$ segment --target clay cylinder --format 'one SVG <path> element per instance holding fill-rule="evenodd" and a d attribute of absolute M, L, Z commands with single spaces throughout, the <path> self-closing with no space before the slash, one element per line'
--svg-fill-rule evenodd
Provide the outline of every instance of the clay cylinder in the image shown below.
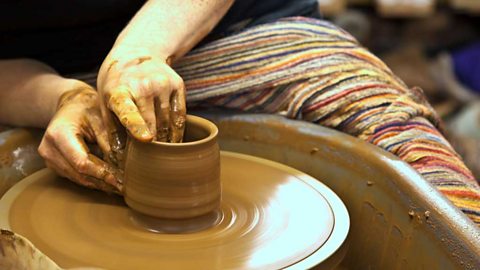
<path fill-rule="evenodd" d="M 169 143 L 155 142 L 145 143 L 132 139 L 128 141 L 125 169 L 124 197 L 127 204 L 133 210 L 146 215 L 158 218 L 181 219 L 197 217 L 219 209 L 221 197 L 220 170 L 220 158 L 217 140 L 218 129 L 212 122 L 199 117 L 188 115 L 183 143 Z"/>

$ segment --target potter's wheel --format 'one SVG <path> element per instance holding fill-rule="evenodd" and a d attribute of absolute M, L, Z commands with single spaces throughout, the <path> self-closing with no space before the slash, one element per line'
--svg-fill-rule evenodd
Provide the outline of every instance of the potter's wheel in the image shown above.
<path fill-rule="evenodd" d="M 93 266 L 114 269 L 274 269 L 289 267 L 304 269 L 314 266 L 331 256 L 342 244 L 348 232 L 349 220 L 345 206 L 333 192 L 315 179 L 289 167 L 259 158 L 227 152 L 221 152 L 221 179 L 223 187 L 222 212 L 224 217 L 216 226 L 199 232 L 184 234 L 156 234 L 145 230 L 131 221 L 131 213 L 121 198 L 87 190 L 58 177 L 47 168 L 27 178 L 12 188 L 0 201 L 0 228 L 9 229 L 26 237 L 44 253 L 63 267 Z"/>

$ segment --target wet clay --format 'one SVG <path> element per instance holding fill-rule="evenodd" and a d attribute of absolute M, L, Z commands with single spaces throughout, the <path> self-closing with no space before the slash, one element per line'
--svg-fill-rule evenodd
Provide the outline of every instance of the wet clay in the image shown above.
<path fill-rule="evenodd" d="M 194 218 L 205 215 L 218 209 L 220 205 L 221 195 L 220 172 L 220 151 L 216 140 L 219 129 L 211 122 L 202 118 L 188 115 L 184 143 L 151 142 L 147 144 L 130 138 L 128 143 L 125 167 L 125 201 L 133 210 L 142 214 L 133 216 L 138 219 L 144 215 L 164 219 L 181 219 Z M 152 219 L 147 218 L 138 223 L 143 224 Z M 198 223 L 199 219 L 194 219 L 191 223 Z M 183 220 L 180 224 L 189 223 Z"/>
<path fill-rule="evenodd" d="M 131 220 L 131 211 L 119 196 L 109 196 L 80 187 L 56 176 L 52 171 L 45 169 L 29 177 L 13 188 L 0 202 L 0 226 L 5 226 L 31 240 L 38 248 L 62 267 L 94 266 L 109 269 L 201 269 L 278 269 L 299 264 L 308 261 L 308 265 L 298 266 L 303 270 L 314 266 L 332 254 L 345 239 L 346 231 L 342 232 L 339 239 L 333 223 L 348 224 L 348 214 L 345 219 L 338 221 L 331 209 L 341 205 L 340 201 L 331 204 L 325 199 L 334 194 L 316 180 L 292 168 L 259 158 L 227 152 L 221 152 L 221 178 L 223 191 L 221 207 L 222 218 L 217 225 L 195 233 L 171 234 L 150 233 Z M 331 246 L 332 239 L 340 242 Z M 326 249 L 331 253 L 321 254 Z M 315 261 L 308 260 L 314 256 Z"/>
<path fill-rule="evenodd" d="M 0 232 L 0 269 L 5 270 L 41 269 L 42 270 L 63 270 L 55 264 L 52 260 L 47 257 L 34 247 L 30 241 L 19 235 L 7 230 L 2 229 Z"/>
<path fill-rule="evenodd" d="M 0 132 L 0 198 L 11 187 L 19 181 L 32 173 L 45 167 L 44 161 L 39 155 L 37 151 L 38 145 L 42 137 L 42 133 L 38 130 L 32 129 L 27 129 L 18 128 Z"/>

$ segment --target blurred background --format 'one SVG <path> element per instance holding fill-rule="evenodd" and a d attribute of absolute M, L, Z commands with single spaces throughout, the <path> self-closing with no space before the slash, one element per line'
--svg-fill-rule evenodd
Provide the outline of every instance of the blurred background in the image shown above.
<path fill-rule="evenodd" d="M 443 119 L 446 135 L 478 179 L 480 179 L 480 14 L 480 0 L 329 0 L 318 0 L 320 10 L 323 16 L 345 29 L 353 35 L 366 47 L 379 57 L 410 87 L 421 87 L 432 105 Z"/>
<path fill-rule="evenodd" d="M 356 37 L 362 44 L 379 57 L 410 87 L 421 87 L 432 105 L 444 120 L 446 135 L 478 180 L 480 177 L 480 0 L 317 0 L 322 16 L 343 28 Z M 116 34 L 120 31 L 136 10 L 143 4 L 143 0 L 115 1 L 118 11 L 114 12 L 108 6 L 109 1 L 104 1 L 105 8 L 89 9 L 88 0 L 82 10 L 72 10 L 48 17 L 42 15 L 41 8 L 50 9 L 54 1 L 42 1 L 32 8 L 25 8 L 26 12 L 24 17 L 14 16 L 8 9 L 29 6 L 36 2 L 17 1 L 15 5 L 0 3 L 0 9 L 7 9 L 6 16 L 0 17 L 0 42 L 4 46 L 0 53 L 22 53 L 30 48 L 34 41 L 40 55 L 54 55 L 55 62 L 49 62 L 53 67 L 58 68 L 55 64 L 65 67 L 64 74 L 72 75 L 70 68 L 85 66 L 98 67 L 116 38 Z M 8 32 L 15 25 L 23 29 L 33 20 L 39 22 L 39 27 L 47 29 L 39 36 L 37 28 L 28 29 L 15 36 L 10 35 L 2 36 L 2 32 Z M 95 85 L 96 72 L 90 72 L 75 75 L 75 77 Z M 39 44 L 38 40 L 44 36 L 53 41 Z M 63 10 L 73 3 L 68 2 L 58 9 Z M 82 7 L 82 0 L 72 1 Z M 90 46 L 90 40 L 96 40 L 95 46 Z M 78 18 L 85 19 L 86 23 L 80 24 Z M 53 28 L 60 20 L 61 26 Z"/>

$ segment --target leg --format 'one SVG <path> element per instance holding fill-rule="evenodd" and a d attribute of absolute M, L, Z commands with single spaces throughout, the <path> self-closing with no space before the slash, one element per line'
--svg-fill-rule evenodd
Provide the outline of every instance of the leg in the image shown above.
<path fill-rule="evenodd" d="M 419 89 L 409 89 L 381 61 L 359 45 L 351 36 L 328 22 L 303 18 L 288 18 L 279 21 L 251 28 L 232 36 L 213 42 L 195 50 L 178 62 L 175 67 L 186 83 L 189 106 L 216 106 L 256 112 L 278 113 L 291 118 L 309 121 L 340 130 L 370 142 L 393 153 L 409 163 L 474 221 L 480 224 L 480 188 L 471 173 L 439 131 L 437 117 Z"/>

